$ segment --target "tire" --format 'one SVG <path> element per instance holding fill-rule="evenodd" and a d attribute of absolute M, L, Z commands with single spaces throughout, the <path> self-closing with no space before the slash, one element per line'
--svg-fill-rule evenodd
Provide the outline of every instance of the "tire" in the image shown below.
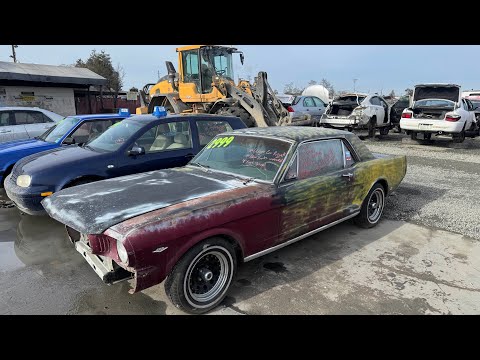
<path fill-rule="evenodd" d="M 371 228 L 377 225 L 381 218 L 385 204 L 385 190 L 380 183 L 376 183 L 371 189 L 364 200 L 362 204 L 361 210 L 359 215 L 354 218 L 355 224 L 363 228 Z M 377 204 L 374 206 L 372 205 Z"/>
<path fill-rule="evenodd" d="M 384 127 L 379 128 L 380 135 L 384 136 L 388 135 L 390 129 L 388 129 L 390 128 L 386 126 Z"/>
<path fill-rule="evenodd" d="M 172 270 L 165 282 L 165 290 L 171 302 L 178 308 L 185 312 L 193 314 L 199 314 L 207 312 L 214 308 L 222 302 L 231 283 L 235 275 L 237 265 L 237 261 L 234 248 L 229 242 L 222 238 L 215 237 L 206 240 L 192 247 L 177 263 Z"/>
<path fill-rule="evenodd" d="M 424 140 L 431 140 L 432 133 L 423 133 L 423 136 Z"/>
<path fill-rule="evenodd" d="M 376 118 L 374 115 L 370 120 L 368 124 L 368 138 L 372 139 L 375 137 L 376 127 Z"/>
<path fill-rule="evenodd" d="M 463 143 L 465 139 L 465 128 L 463 128 L 461 132 L 457 134 L 453 134 L 452 137 L 454 143 Z"/>
<path fill-rule="evenodd" d="M 6 178 L 11 172 L 13 170 L 13 166 L 11 166 L 11 167 L 7 169 L 3 175 L 3 177 L 1 181 L 1 187 L 3 188 L 6 186 L 4 186 Z"/>
<path fill-rule="evenodd" d="M 417 140 L 417 132 L 413 132 L 413 130 L 410 134 L 411 140 Z"/>
<path fill-rule="evenodd" d="M 225 107 L 221 108 L 216 111 L 216 114 L 230 116 L 235 116 L 240 118 L 244 123 L 247 127 L 253 127 L 257 126 L 252 116 L 244 109 L 240 107 L 236 106 L 231 106 L 233 107 Z"/>

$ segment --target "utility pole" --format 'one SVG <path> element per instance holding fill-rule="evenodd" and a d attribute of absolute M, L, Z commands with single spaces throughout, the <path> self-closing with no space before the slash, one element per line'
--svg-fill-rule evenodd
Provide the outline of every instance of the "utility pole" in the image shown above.
<path fill-rule="evenodd" d="M 356 83 L 358 79 L 354 78 L 353 81 L 353 89 L 355 93 L 356 91 Z"/>
<path fill-rule="evenodd" d="M 16 52 L 15 53 L 15 48 L 18 48 L 18 45 L 11 45 L 12 47 L 12 55 L 9 56 L 12 58 L 13 58 L 14 63 L 17 63 Z"/>

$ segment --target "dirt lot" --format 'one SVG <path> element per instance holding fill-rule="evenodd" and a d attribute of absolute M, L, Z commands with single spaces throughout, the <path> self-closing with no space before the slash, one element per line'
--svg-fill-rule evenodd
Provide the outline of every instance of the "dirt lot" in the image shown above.
<path fill-rule="evenodd" d="M 407 176 L 397 192 L 388 199 L 384 220 L 376 228 L 368 230 L 360 229 L 348 222 L 242 266 L 224 304 L 213 313 L 226 314 L 480 314 L 480 233 L 477 220 L 480 213 L 480 205 L 476 198 L 476 189 L 480 173 L 480 139 L 467 139 L 464 144 L 452 146 L 448 141 L 438 142 L 433 145 L 420 145 L 394 133 L 383 140 L 365 141 L 372 151 L 393 154 L 407 154 L 408 160 Z M 60 224 L 46 217 L 33 217 L 20 215 L 16 208 L 0 208 L 0 314 L 175 314 L 179 313 L 167 300 L 161 285 L 135 295 L 128 295 L 129 283 L 105 286 L 69 243 Z"/>

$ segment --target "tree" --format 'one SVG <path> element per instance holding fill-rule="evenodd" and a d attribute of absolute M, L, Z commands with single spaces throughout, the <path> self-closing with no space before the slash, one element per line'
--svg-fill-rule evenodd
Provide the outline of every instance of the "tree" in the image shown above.
<path fill-rule="evenodd" d="M 308 83 L 308 86 L 316 85 L 317 83 L 318 82 L 314 80 L 310 80 Z"/>
<path fill-rule="evenodd" d="M 123 85 L 123 81 L 125 73 L 122 67 L 118 63 L 116 68 L 114 68 L 110 55 L 103 50 L 98 54 L 94 48 L 91 53 L 88 59 L 84 60 L 78 59 L 75 64 L 75 67 L 87 68 L 92 71 L 102 76 L 107 79 L 107 88 L 115 93 L 114 100 L 114 107 L 116 107 L 118 93 L 121 89 Z"/>
<path fill-rule="evenodd" d="M 405 90 L 405 94 L 411 96 L 413 96 L 413 89 L 409 88 L 408 88 L 406 89 Z"/>
<path fill-rule="evenodd" d="M 392 89 L 392 90 L 389 94 L 388 96 L 392 98 L 392 99 L 396 97 L 395 91 Z"/>
<path fill-rule="evenodd" d="M 287 83 L 284 87 L 283 93 L 285 94 L 292 95 L 301 95 L 303 88 L 299 88 L 295 86 L 293 82 Z"/>
<path fill-rule="evenodd" d="M 320 81 L 320 85 L 324 86 L 329 92 L 329 95 L 331 98 L 335 96 L 335 91 L 333 86 L 327 79 L 324 78 Z"/>
<path fill-rule="evenodd" d="M 134 87 L 133 87 L 128 90 L 131 92 L 138 92 L 138 88 Z"/>

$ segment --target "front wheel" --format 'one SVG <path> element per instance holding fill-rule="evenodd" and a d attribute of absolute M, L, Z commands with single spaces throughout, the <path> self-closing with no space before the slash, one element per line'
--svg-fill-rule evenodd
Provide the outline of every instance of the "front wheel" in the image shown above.
<path fill-rule="evenodd" d="M 370 228 L 376 226 L 380 219 L 382 215 L 385 204 L 385 190 L 381 184 L 377 183 L 372 188 L 363 202 L 361 209 L 360 214 L 354 218 L 354 222 L 359 226 L 365 228 Z"/>
<path fill-rule="evenodd" d="M 220 238 L 211 238 L 196 245 L 185 254 L 174 267 L 167 279 L 164 286 L 167 294 L 172 303 L 178 308 L 188 313 L 195 314 L 205 313 L 214 308 L 223 300 L 236 272 L 237 262 L 233 246 L 227 240 Z"/>

